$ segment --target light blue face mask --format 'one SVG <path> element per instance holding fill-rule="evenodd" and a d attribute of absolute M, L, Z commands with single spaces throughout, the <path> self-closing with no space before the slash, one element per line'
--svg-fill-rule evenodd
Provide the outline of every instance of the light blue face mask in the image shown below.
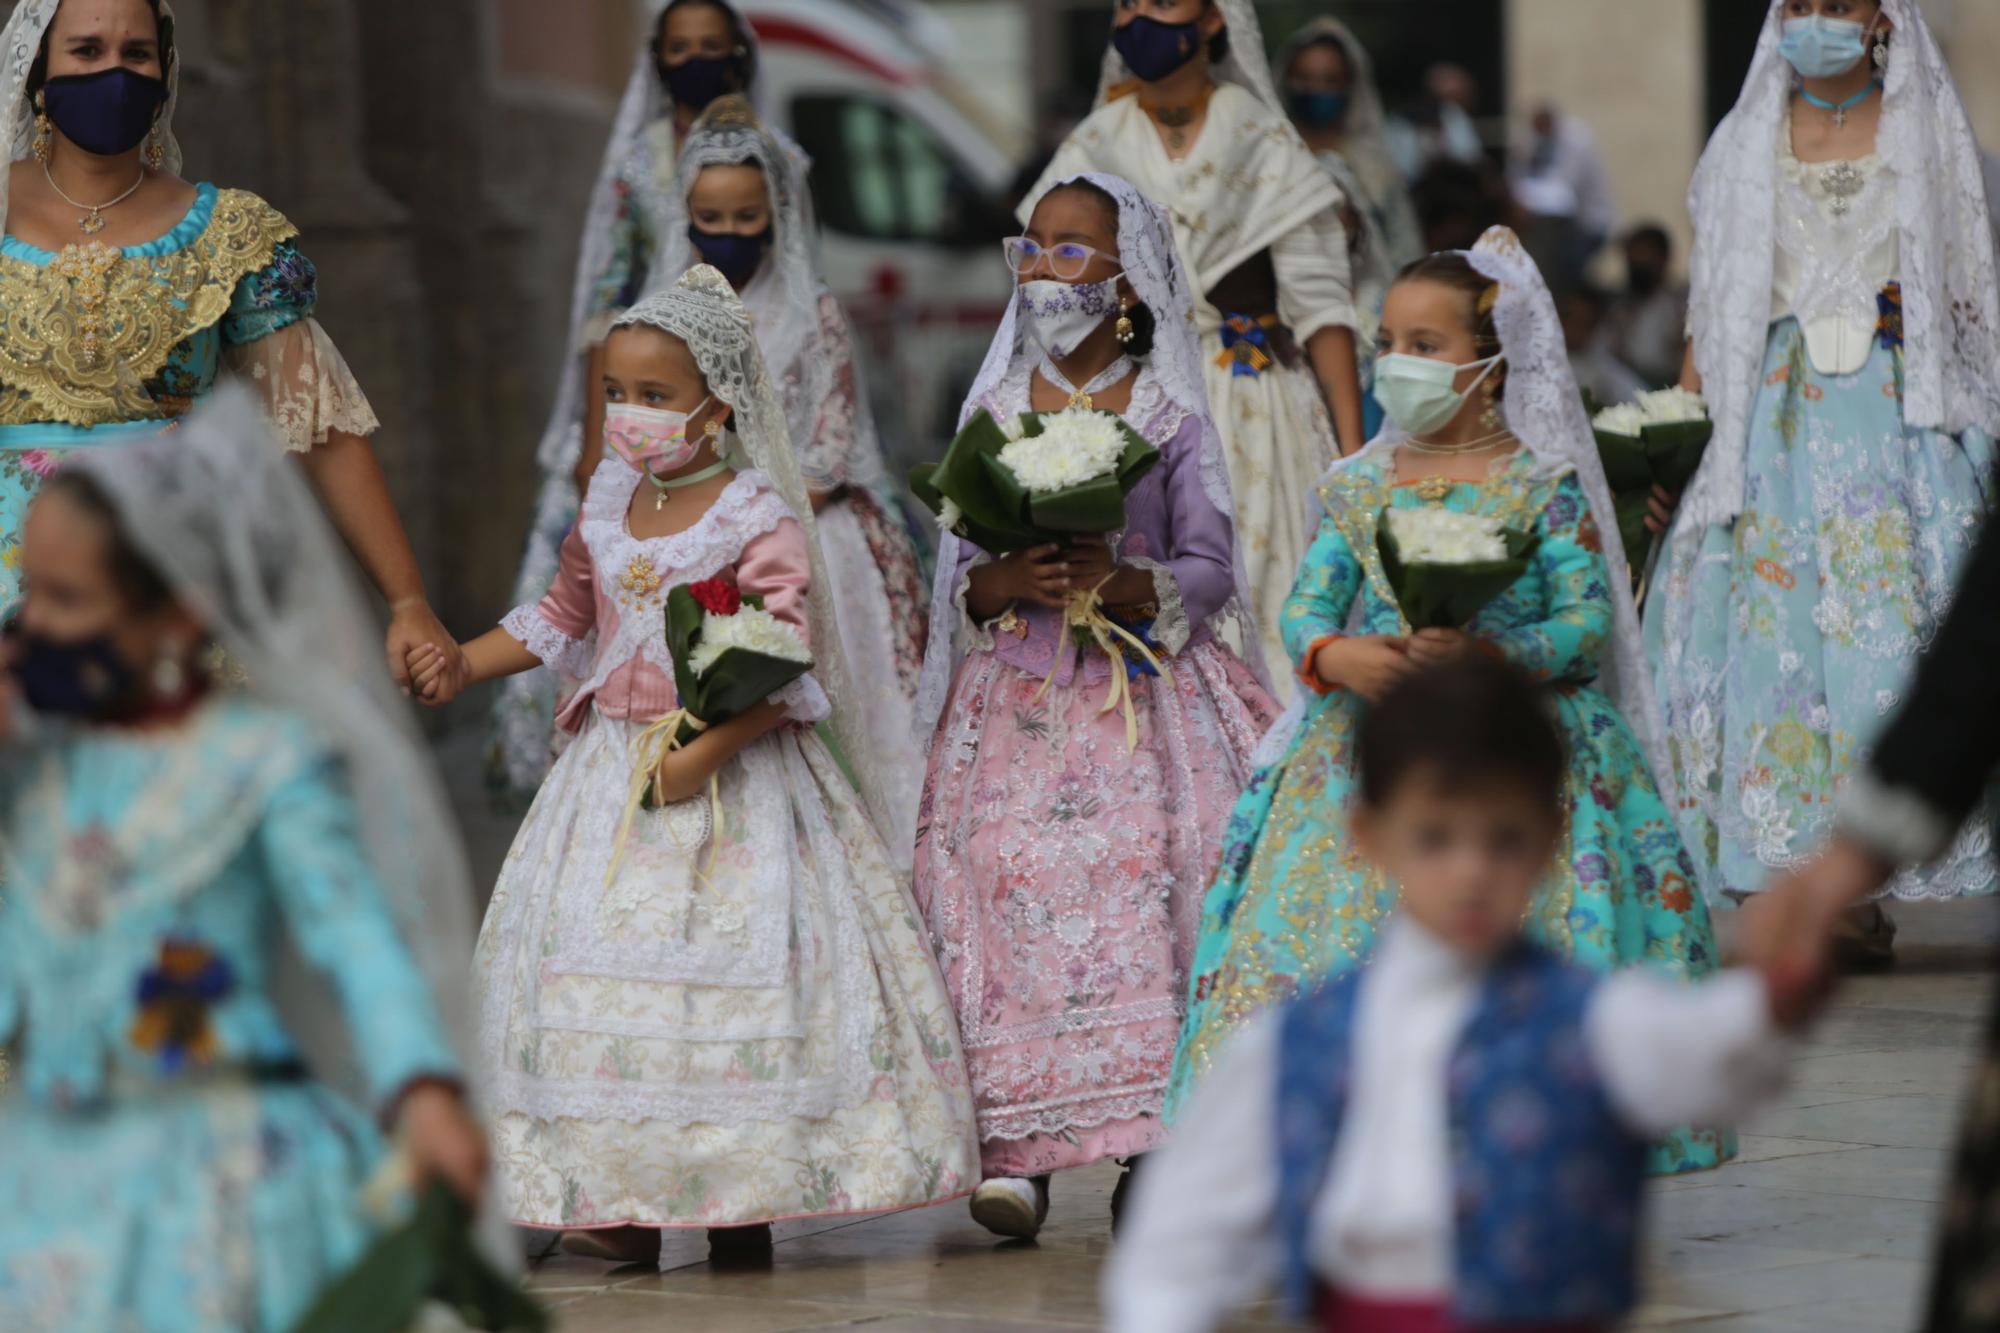
<path fill-rule="evenodd" d="M 1443 427 L 1456 417 L 1470 394 L 1490 376 L 1492 369 L 1504 359 L 1504 353 L 1463 365 L 1404 354 L 1385 354 L 1376 361 L 1374 393 L 1390 422 L 1410 435 L 1420 435 Z M 1481 373 L 1462 392 L 1454 387 L 1459 371 L 1481 366 Z"/>
<path fill-rule="evenodd" d="M 1816 16 L 1786 20 L 1779 51 L 1802 77 L 1816 79 L 1832 78 L 1846 73 L 1866 56 L 1868 29 L 1861 22 Z"/>

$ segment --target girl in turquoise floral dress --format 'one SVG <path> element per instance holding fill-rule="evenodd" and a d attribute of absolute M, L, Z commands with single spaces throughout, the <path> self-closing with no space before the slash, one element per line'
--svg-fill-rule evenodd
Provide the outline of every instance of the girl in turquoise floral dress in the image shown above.
<path fill-rule="evenodd" d="M 0 1055 L 0 1328 L 65 1333 L 245 1333 L 291 1329 L 322 1287 L 359 1259 L 379 1222 L 362 1204 L 393 1128 L 416 1175 L 479 1193 L 487 1148 L 464 1104 L 462 1064 L 446 1014 L 465 993 L 472 896 L 448 810 L 417 741 L 402 728 L 371 623 L 348 583 L 336 541 L 246 393 L 231 390 L 169 435 L 89 455 L 55 475 L 33 507 L 24 536 L 25 601 L 7 639 L 0 763 Z M 213 667 L 223 651 L 247 681 Z"/>
<path fill-rule="evenodd" d="M 1264 744 L 1261 768 L 1238 803 L 1225 838 L 1220 875 L 1209 892 L 1169 1103 L 1169 1116 L 1246 1018 L 1315 978 L 1363 963 L 1396 894 L 1347 839 L 1344 819 L 1354 797 L 1354 729 L 1370 701 L 1413 667 L 1468 652 L 1497 653 L 1551 683 L 1569 751 L 1564 855 L 1536 896 L 1526 928 L 1535 940 L 1596 969 L 1643 962 L 1690 981 L 1716 966 L 1713 930 L 1646 743 L 1657 735 L 1617 531 L 1595 521 L 1610 501 L 1546 287 L 1511 232 L 1495 228 L 1469 253 L 1436 254 L 1406 269 L 1385 300 L 1379 386 L 1393 425 L 1371 447 L 1329 472 L 1316 497 L 1323 518 L 1283 613 L 1281 633 L 1306 693 Z M 1528 571 L 1463 630 L 1409 631 L 1384 575 L 1375 536 L 1384 509 L 1430 505 L 1491 516 L 1541 539 Z M 1715 1165 L 1734 1150 L 1725 1135 L 1683 1129 L 1656 1149 L 1654 1168 L 1671 1172 Z"/>

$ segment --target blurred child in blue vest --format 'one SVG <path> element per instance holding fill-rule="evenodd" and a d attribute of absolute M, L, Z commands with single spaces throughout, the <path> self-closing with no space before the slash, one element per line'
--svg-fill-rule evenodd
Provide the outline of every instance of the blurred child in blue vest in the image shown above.
<path fill-rule="evenodd" d="M 1787 1046 L 1780 1033 L 1806 1011 L 1810 980 L 1731 971 L 1691 987 L 1640 968 L 1600 977 L 1524 940 L 1520 927 L 1533 891 L 1562 840 L 1563 743 L 1537 686 L 1509 665 L 1476 655 L 1408 677 L 1363 718 L 1358 744 L 1361 793 L 1351 834 L 1400 891 L 1400 910 L 1366 963 L 1247 1026 L 1202 1086 L 1140 1187 L 1104 1280 L 1114 1330 L 1207 1330 L 1276 1277 L 1292 1313 L 1352 1333 L 1585 1333 L 1614 1325 L 1635 1306 L 1638 1219 L 1648 1140 L 1673 1124 L 1729 1121 L 1779 1082 Z"/>

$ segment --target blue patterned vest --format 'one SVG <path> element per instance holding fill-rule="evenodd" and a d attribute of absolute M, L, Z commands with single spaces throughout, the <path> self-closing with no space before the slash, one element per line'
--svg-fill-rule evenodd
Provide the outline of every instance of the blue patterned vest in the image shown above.
<path fill-rule="evenodd" d="M 1584 1016 L 1598 977 L 1525 943 L 1494 965 L 1449 1066 L 1448 1121 L 1453 1156 L 1455 1284 L 1451 1297 L 1456 1318 L 1469 1325 L 1616 1321 L 1636 1304 L 1635 1260 L 1646 1143 L 1625 1130 L 1610 1105 L 1585 1047 Z M 1318 1284 L 1308 1251 L 1312 1213 L 1330 1165 L 1348 1099 L 1355 1006 L 1365 969 L 1336 978 L 1290 1003 L 1282 1017 L 1276 1101 L 1280 1183 L 1277 1217 L 1285 1300 L 1295 1314 L 1310 1315 Z"/>

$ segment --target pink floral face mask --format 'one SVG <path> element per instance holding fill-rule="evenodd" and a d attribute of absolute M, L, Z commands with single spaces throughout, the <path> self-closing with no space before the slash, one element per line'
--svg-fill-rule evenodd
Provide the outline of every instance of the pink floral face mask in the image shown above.
<path fill-rule="evenodd" d="M 607 444 L 634 469 L 659 473 L 677 471 L 693 459 L 701 447 L 700 440 L 689 442 L 687 432 L 690 418 L 707 406 L 711 399 L 707 398 L 691 412 L 676 412 L 621 403 L 607 405 L 603 436 Z"/>

